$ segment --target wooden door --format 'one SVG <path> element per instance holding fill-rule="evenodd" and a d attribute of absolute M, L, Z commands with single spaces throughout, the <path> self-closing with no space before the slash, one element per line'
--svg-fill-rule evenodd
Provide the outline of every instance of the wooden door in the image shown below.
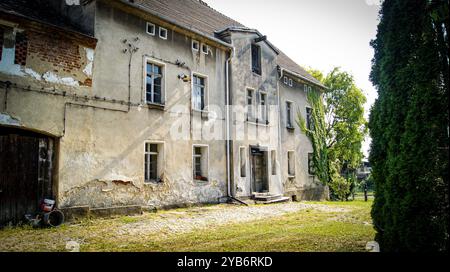
<path fill-rule="evenodd" d="M 4 134 L 0 133 L 0 226 L 11 224 L 16 224 L 24 219 L 25 214 L 33 214 L 37 212 L 41 200 L 45 197 L 51 197 L 52 186 L 51 177 L 52 158 L 50 150 L 53 142 L 51 139 L 15 134 Z"/>
<path fill-rule="evenodd" d="M 267 183 L 267 166 L 265 157 L 263 154 L 265 153 L 260 153 L 256 154 L 253 154 L 252 159 L 252 170 L 253 188 L 254 192 L 261 193 L 267 191 L 268 188 Z"/>

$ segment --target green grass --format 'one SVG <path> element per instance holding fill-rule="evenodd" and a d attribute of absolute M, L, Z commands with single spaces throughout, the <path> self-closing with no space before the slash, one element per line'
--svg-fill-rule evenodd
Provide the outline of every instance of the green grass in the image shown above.
<path fill-rule="evenodd" d="M 345 211 L 324 211 L 313 208 L 283 215 L 278 217 L 243 223 L 235 223 L 216 226 L 206 229 L 198 229 L 184 234 L 156 233 L 148 233 L 144 235 L 118 235 L 113 230 L 125 225 L 161 217 L 179 218 L 191 216 L 191 209 L 180 209 L 173 211 L 166 211 L 139 216 L 123 217 L 112 219 L 96 219 L 52 229 L 33 229 L 26 226 L 18 228 L 7 228 L 0 231 L 0 251 L 65 251 L 66 242 L 70 240 L 78 241 L 81 245 L 81 251 L 211 251 L 215 252 L 234 251 L 256 251 L 263 252 L 270 251 L 281 252 L 285 251 L 306 252 L 316 251 L 337 252 L 348 252 L 363 251 L 367 242 L 373 240 L 375 234 L 371 224 L 370 211 L 372 201 L 366 202 L 357 200 L 349 202 L 306 202 L 310 204 L 316 204 L 336 208 L 343 208 Z"/>

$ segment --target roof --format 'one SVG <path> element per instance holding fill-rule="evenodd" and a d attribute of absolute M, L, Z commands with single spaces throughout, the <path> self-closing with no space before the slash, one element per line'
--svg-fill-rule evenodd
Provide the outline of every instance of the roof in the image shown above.
<path fill-rule="evenodd" d="M 215 37 L 215 34 L 226 29 L 242 29 L 246 28 L 249 29 L 239 22 L 219 12 L 211 7 L 201 0 L 133 0 L 134 4 L 154 14 L 158 14 L 162 19 L 166 19 L 177 24 L 196 31 L 208 37 Z M 324 85 L 312 76 L 303 68 L 281 51 L 280 50 L 278 58 L 278 65 L 281 67 L 286 69 L 319 86 L 324 87 Z M 129 1 L 121 1 L 125 2 Z"/>
<path fill-rule="evenodd" d="M 51 6 L 50 1 L 34 0 L 0 0 L 0 11 L 9 14 L 33 20 L 38 22 L 47 24 L 68 30 L 69 30 L 83 34 L 88 34 L 84 33 L 63 16 L 60 16 Z"/>

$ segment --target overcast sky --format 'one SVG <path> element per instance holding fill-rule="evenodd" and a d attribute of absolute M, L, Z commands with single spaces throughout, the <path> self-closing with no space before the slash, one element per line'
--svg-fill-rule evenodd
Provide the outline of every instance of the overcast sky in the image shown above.
<path fill-rule="evenodd" d="M 263 35 L 267 35 L 271 42 L 295 61 L 304 67 L 311 67 L 327 73 L 334 67 L 338 66 L 354 75 L 356 83 L 364 92 L 368 99 L 366 107 L 366 116 L 377 95 L 375 89 L 369 79 L 373 50 L 370 46 L 370 41 L 375 38 L 378 21 L 379 0 L 244 0 L 204 0 L 213 8 L 238 21 L 248 27 L 258 29 Z M 366 155 L 370 146 L 368 140 L 364 145 L 364 151 Z"/>

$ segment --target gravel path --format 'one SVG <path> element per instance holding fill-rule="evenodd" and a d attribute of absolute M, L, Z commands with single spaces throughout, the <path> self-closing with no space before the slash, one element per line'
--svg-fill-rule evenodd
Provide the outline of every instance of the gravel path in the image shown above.
<path fill-rule="evenodd" d="M 218 226 L 227 224 L 253 221 L 276 217 L 289 213 L 311 209 L 323 212 L 344 212 L 348 211 L 347 209 L 317 204 L 312 204 L 289 202 L 289 203 L 266 205 L 247 206 L 219 205 L 209 207 L 193 208 L 180 211 L 170 211 L 160 214 L 155 218 L 147 219 L 137 222 L 124 225 L 116 230 L 117 235 L 144 235 L 147 233 L 153 233 L 157 232 L 167 234 L 188 232 L 195 229 L 202 229 L 214 226 Z"/>

